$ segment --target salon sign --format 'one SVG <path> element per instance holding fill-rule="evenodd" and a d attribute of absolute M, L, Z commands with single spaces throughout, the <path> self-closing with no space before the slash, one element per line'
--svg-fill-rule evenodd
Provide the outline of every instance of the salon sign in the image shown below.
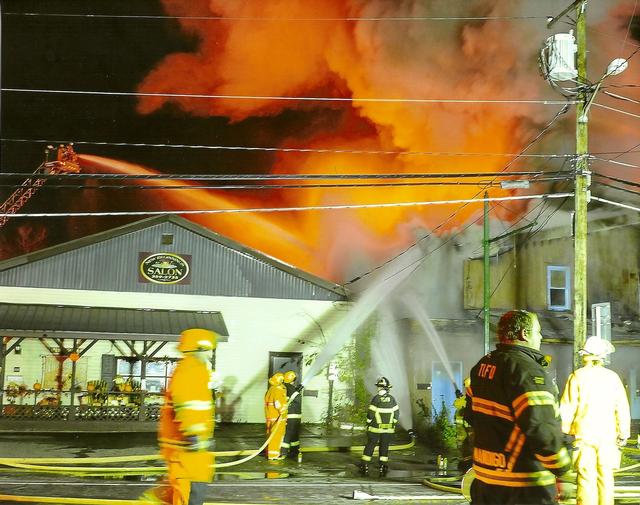
<path fill-rule="evenodd" d="M 139 281 L 160 284 L 190 284 L 190 270 L 191 256 L 187 255 L 171 253 L 155 253 L 141 252 L 139 255 Z"/>

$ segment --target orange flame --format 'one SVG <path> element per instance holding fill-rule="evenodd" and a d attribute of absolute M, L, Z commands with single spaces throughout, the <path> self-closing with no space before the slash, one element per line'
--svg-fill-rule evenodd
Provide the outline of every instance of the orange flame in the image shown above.
<path fill-rule="evenodd" d="M 365 101 L 378 98 L 467 98 L 475 100 L 518 99 L 551 95 L 532 62 L 542 37 L 527 25 L 498 20 L 463 24 L 379 20 L 385 17 L 417 17 L 437 14 L 443 3 L 431 6 L 423 2 L 344 1 L 304 2 L 289 0 L 228 2 L 224 0 L 197 1 L 163 0 L 167 13 L 178 16 L 219 15 L 221 20 L 179 20 L 184 30 L 200 38 L 199 52 L 168 55 L 140 84 L 140 92 L 287 97 L 328 96 L 353 98 L 351 102 L 336 103 L 257 99 L 204 99 L 172 97 L 141 97 L 137 110 L 148 115 L 170 101 L 191 114 L 225 116 L 235 123 L 254 116 L 275 116 L 292 107 L 308 111 L 310 119 L 331 109 L 341 111 L 341 120 L 331 126 L 307 135 L 283 135 L 282 146 L 340 150 L 378 150 L 402 152 L 477 152 L 487 156 L 469 158 L 442 156 L 304 153 L 281 153 L 271 170 L 281 173 L 390 173 L 502 171 L 510 159 L 489 154 L 519 152 L 558 111 L 531 104 L 448 103 L 424 104 L 408 101 Z M 446 231 L 460 226 L 478 213 L 480 205 L 465 205 L 447 225 L 439 227 L 460 205 L 317 212 L 242 220 L 235 218 L 206 218 L 207 223 L 221 232 L 316 273 L 341 280 L 345 261 L 365 250 L 374 261 L 381 260 L 414 240 L 414 228 L 421 227 Z M 260 200 L 260 206 L 285 203 L 294 206 L 472 198 L 480 192 L 476 186 L 407 186 L 400 188 L 309 189 L 267 192 Z M 477 14 L 489 17 L 508 16 L 516 6 L 510 2 L 489 1 L 476 4 Z M 500 217 L 511 219 L 527 206 L 521 203 L 507 205 L 511 210 L 496 212 Z M 289 234 L 284 243 L 300 243 L 303 247 L 280 247 L 275 243 L 285 228 Z M 214 192 L 199 201 L 223 203 Z M 280 229 L 276 235 L 265 233 L 261 226 Z M 249 199 L 233 199 L 235 205 L 249 205 Z M 174 203 L 189 204 L 187 198 L 175 197 Z M 511 168 L 531 168 L 530 161 Z M 491 188 L 492 197 L 507 193 Z"/>

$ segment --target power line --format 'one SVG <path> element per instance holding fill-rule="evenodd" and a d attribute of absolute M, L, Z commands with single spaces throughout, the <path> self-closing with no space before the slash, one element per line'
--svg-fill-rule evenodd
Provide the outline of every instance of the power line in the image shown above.
<path fill-rule="evenodd" d="M 530 240 L 542 230 L 553 216 L 560 210 L 568 198 L 567 197 L 557 208 L 553 210 L 550 214 L 545 220 L 535 231 L 531 230 L 527 233 L 527 235 L 520 244 L 521 245 L 526 244 Z M 511 269 L 516 264 L 517 258 L 514 257 L 513 261 L 511 263 L 505 270 L 503 274 L 490 294 L 490 299 L 495 294 L 499 287 L 502 283 Z M 480 309 L 476 315 L 476 320 L 480 315 L 484 309 Z M 538 217 L 539 217 L 544 209 L 544 208 L 539 212 Z M 545 203 L 547 202 L 542 202 L 541 205 Z"/>
<path fill-rule="evenodd" d="M 631 152 L 635 152 L 640 146 L 640 142 L 625 151 L 618 153 L 614 153 L 616 154 L 618 155 L 613 158 L 610 158 L 610 161 L 621 157 Z M 609 153 L 609 154 L 613 154 L 613 153 Z"/>
<path fill-rule="evenodd" d="M 635 168 L 640 169 L 639 165 L 632 164 L 624 162 L 617 161 L 614 159 L 610 159 L 602 158 L 594 156 L 591 156 L 591 159 L 595 161 L 604 162 L 613 164 L 626 167 L 629 168 Z M 627 151 L 631 153 L 632 150 Z M 626 154 L 628 153 L 624 153 L 622 154 Z"/>
<path fill-rule="evenodd" d="M 607 106 L 596 102 L 592 102 L 592 105 L 595 106 L 608 110 L 613 111 L 630 116 L 635 118 L 640 119 L 640 115 L 619 109 Z"/>
<path fill-rule="evenodd" d="M 613 34 L 607 30 L 603 30 L 599 29 L 595 26 L 590 26 L 589 29 L 591 32 L 600 34 L 611 39 L 623 40 L 624 45 L 636 47 L 640 47 L 640 45 L 630 41 L 627 39 L 623 39 L 616 34 Z M 571 22 L 565 23 L 571 27 L 575 27 L 575 21 Z"/>
<path fill-rule="evenodd" d="M 531 223 L 535 223 L 540 215 L 548 204 L 549 203 L 546 199 L 542 200 L 529 210 L 522 215 L 518 219 L 505 229 L 502 233 L 505 233 L 514 228 L 521 223 L 525 219 Z M 537 210 L 540 206 L 541 207 L 536 218 L 532 221 L 527 218 L 527 216 Z M 470 256 L 475 256 L 479 251 L 483 249 L 483 244 L 470 251 Z M 506 207 L 500 204 L 500 202 L 495 202 L 497 206 L 500 206 L 507 210 L 511 210 Z"/>
<path fill-rule="evenodd" d="M 631 28 L 633 21 L 635 18 L 636 12 L 638 5 L 638 0 L 635 0 L 634 7 L 632 14 L 629 18 L 629 20 L 626 33 L 625 32 L 625 37 L 623 42 L 622 45 L 623 46 L 625 45 L 629 37 L 630 31 L 631 33 Z"/>
<path fill-rule="evenodd" d="M 168 15 L 146 15 L 96 14 L 51 13 L 35 12 L 5 12 L 4 15 L 11 16 L 38 17 L 47 17 L 113 19 L 137 19 L 160 20 L 169 19 L 215 21 L 242 21 L 305 22 L 373 21 L 476 21 L 509 20 L 546 20 L 546 16 L 396 16 L 374 17 L 306 17 L 302 18 L 286 17 L 242 16 L 190 16 Z"/>
<path fill-rule="evenodd" d="M 452 235 L 435 248 L 424 255 L 422 257 L 390 275 L 387 279 L 392 277 L 402 272 L 408 268 L 414 266 L 413 271 L 414 271 L 431 255 L 465 231 L 471 226 L 485 217 L 481 214 L 480 216 L 468 224 L 457 233 Z M 445 224 L 463 208 L 469 204 L 465 204 L 458 209 L 450 216 L 433 230 L 427 236 L 420 239 L 414 244 L 383 264 L 360 276 L 341 285 L 345 287 L 346 285 L 354 282 L 376 270 L 401 255 L 405 253 L 413 247 L 419 242 L 431 236 L 434 232 Z M 543 205 L 546 201 L 545 199 L 542 201 Z"/>
<path fill-rule="evenodd" d="M 81 184 L 46 184 L 42 186 L 36 184 L 22 185 L 23 188 L 39 188 L 40 191 L 50 189 L 72 189 L 91 190 L 114 189 L 121 190 L 125 189 L 146 190 L 201 190 L 205 189 L 226 190 L 256 190 L 287 189 L 336 189 L 347 188 L 351 189 L 385 187 L 460 186 L 485 186 L 490 183 L 493 187 L 500 187 L 499 182 L 488 183 L 484 181 L 473 182 L 455 181 L 445 182 L 411 182 L 389 183 L 358 183 L 336 184 L 295 184 L 265 185 L 261 184 L 249 185 L 151 185 L 93 185 L 89 186 Z M 533 184 L 552 181 L 560 181 L 568 178 L 557 178 L 519 179 L 528 181 Z M 16 188 L 15 184 L 0 184 L 0 188 Z"/>
<path fill-rule="evenodd" d="M 591 200 L 593 200 L 608 204 L 615 206 L 640 212 L 640 208 L 626 204 L 609 200 L 603 198 L 592 196 L 591 195 Z"/>
<path fill-rule="evenodd" d="M 574 154 L 530 154 L 520 155 L 516 153 L 453 152 L 419 151 L 344 149 L 298 148 L 274 147 L 246 146 L 232 146 L 197 144 L 142 143 L 95 141 L 80 141 L 74 140 L 73 145 L 87 145 L 125 147 L 154 147 L 188 149 L 226 150 L 233 151 L 254 151 L 308 153 L 351 154 L 396 155 L 434 156 L 505 157 L 511 157 L 515 156 L 537 158 L 560 159 L 576 157 Z M 68 144 L 69 140 L 22 139 L 3 138 L 0 141 L 5 142 L 39 143 L 48 144 Z"/>
<path fill-rule="evenodd" d="M 599 181 L 594 181 L 595 183 L 596 184 L 613 189 L 630 194 L 632 194 L 635 196 L 640 196 L 640 192 L 635 191 L 617 186 Z"/>
<path fill-rule="evenodd" d="M 516 221 L 504 230 L 504 233 L 514 228 L 525 219 L 531 223 L 536 223 L 542 213 L 549 204 L 549 200 L 542 200 L 542 201 L 526 212 Z M 539 212 L 537 216 L 531 221 L 526 217 L 530 214 L 535 211 L 539 207 L 541 207 Z M 478 250 L 482 249 L 482 245 L 472 251 L 472 254 L 476 254 Z M 496 202 L 496 205 L 500 206 L 507 210 L 511 210 L 498 202 Z M 564 185 L 566 190 L 567 184 Z M 560 206 L 564 205 L 564 201 Z"/>
<path fill-rule="evenodd" d="M 626 185 L 637 187 L 640 187 L 640 184 L 633 181 L 631 181 L 615 177 L 593 172 L 594 176 L 606 179 L 625 184 Z"/>
<path fill-rule="evenodd" d="M 239 151 L 254 151 L 308 153 L 349 154 L 393 155 L 397 156 L 404 155 L 455 157 L 511 157 L 557 159 L 573 159 L 577 156 L 573 153 L 560 154 L 554 153 L 539 153 L 535 154 L 517 153 L 477 152 L 423 151 L 377 150 L 351 149 L 296 148 L 292 148 L 269 146 L 235 146 L 196 144 L 143 143 L 137 142 L 78 141 L 73 139 L 72 145 L 87 145 L 125 147 L 155 147 L 185 149 L 201 149 Z M 32 139 L 0 138 L 1 142 L 56 144 L 65 144 L 70 143 L 69 139 L 60 140 Z M 592 152 L 593 155 L 626 154 L 640 146 L 640 144 L 626 151 L 604 151 Z"/>
<path fill-rule="evenodd" d="M 627 97 L 613 93 L 610 92 L 605 90 L 603 93 L 615 99 L 626 101 L 636 104 L 640 104 L 640 101 Z"/>
<path fill-rule="evenodd" d="M 438 225 L 428 234 L 406 248 L 391 258 L 357 277 L 346 282 L 342 286 L 344 287 L 357 281 L 365 277 L 382 268 L 402 255 L 405 254 L 419 243 L 432 235 L 439 229 L 445 225 L 450 221 L 461 211 L 470 204 L 464 203 L 443 221 Z M 504 172 L 519 156 L 523 154 L 542 137 L 561 116 L 568 111 L 568 104 L 565 104 L 533 139 L 520 151 L 519 155 L 508 163 L 500 172 Z M 390 276 L 396 275 L 415 264 L 414 271 L 428 255 L 425 255 L 420 259 L 411 263 Z M 474 195 L 474 199 L 482 193 L 484 188 Z"/>
<path fill-rule="evenodd" d="M 172 93 L 127 92 L 109 91 L 71 90 L 13 88 L 1 88 L 1 91 L 21 93 L 61 94 L 107 96 L 150 97 L 181 98 L 236 100 L 264 100 L 289 101 L 349 102 L 403 103 L 439 104 L 443 103 L 454 104 L 519 104 L 564 105 L 567 101 L 553 100 L 525 99 L 490 99 L 482 100 L 460 99 L 431 99 L 409 98 L 368 98 L 346 97 L 314 97 L 243 95 L 222 95 L 206 94 Z"/>
<path fill-rule="evenodd" d="M 83 173 L 49 174 L 37 174 L 37 178 L 56 179 L 94 179 L 117 180 L 141 179 L 146 180 L 186 180 L 190 181 L 207 180 L 228 180 L 232 181 L 239 180 L 337 180 L 402 179 L 436 179 L 459 178 L 491 177 L 550 176 L 561 175 L 571 173 L 565 170 L 552 172 L 536 171 L 520 171 L 504 173 L 500 172 L 437 173 L 412 173 L 400 174 L 396 173 L 380 174 L 361 174 L 357 173 L 337 174 L 311 174 L 307 173 L 287 174 L 159 174 Z M 24 178 L 26 174 L 18 172 L 10 172 L 8 173 L 0 173 L 0 177 L 19 177 Z"/>
<path fill-rule="evenodd" d="M 557 194 L 543 194 L 503 197 L 497 197 L 478 199 L 464 199 L 429 201 L 398 202 L 373 204 L 355 204 L 285 207 L 259 208 L 194 209 L 150 211 L 115 211 L 44 213 L 28 213 L 0 214 L 0 216 L 21 217 L 74 217 L 107 216 L 139 216 L 162 215 L 219 214 L 258 213 L 291 212 L 319 210 L 369 209 L 378 208 L 409 207 L 416 206 L 444 205 L 462 203 L 479 203 L 485 201 L 506 201 L 531 200 L 545 198 L 562 198 L 573 195 L 573 193 L 561 193 Z"/>

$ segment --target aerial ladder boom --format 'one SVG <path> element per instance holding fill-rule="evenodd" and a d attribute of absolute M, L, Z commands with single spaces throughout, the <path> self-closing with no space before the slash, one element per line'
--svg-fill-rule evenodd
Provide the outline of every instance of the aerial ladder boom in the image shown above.
<path fill-rule="evenodd" d="M 50 161 L 48 159 L 49 150 L 54 148 L 49 146 L 46 151 L 45 161 L 10 195 L 0 207 L 0 228 L 5 225 L 13 214 L 17 213 L 36 192 L 46 183 L 47 179 L 44 175 L 56 175 L 68 173 L 79 173 L 80 171 L 78 156 L 75 152 L 71 143 L 66 145 L 60 145 L 57 149 L 57 153 L 56 160 Z"/>

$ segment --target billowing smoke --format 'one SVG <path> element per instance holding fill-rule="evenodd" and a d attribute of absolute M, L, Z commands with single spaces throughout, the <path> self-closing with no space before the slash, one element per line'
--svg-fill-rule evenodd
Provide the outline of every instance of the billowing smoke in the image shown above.
<path fill-rule="evenodd" d="M 202 40 L 197 53 L 170 54 L 140 84 L 141 92 L 256 97 L 328 97 L 353 98 L 353 102 L 311 102 L 302 100 L 216 99 L 170 97 L 141 97 L 138 107 L 141 113 L 151 113 L 169 102 L 191 114 L 225 116 L 235 123 L 256 116 L 276 116 L 290 109 L 304 109 L 311 119 L 339 108 L 339 120 L 301 137 L 298 132 L 282 132 L 282 147 L 364 151 L 517 153 L 556 111 L 536 105 L 524 104 L 382 102 L 366 100 L 378 98 L 454 98 L 481 100 L 537 98 L 545 84 L 535 76 L 535 61 L 531 57 L 540 38 L 524 24 L 516 25 L 509 20 L 463 21 L 390 21 L 383 18 L 475 15 L 489 17 L 507 16 L 516 10 L 517 2 L 477 1 L 454 7 L 448 2 L 370 2 L 352 1 L 300 2 L 292 0 L 269 2 L 182 2 L 165 0 L 167 13 L 182 16 L 220 16 L 215 20 L 180 20 L 183 29 Z M 410 242 L 416 225 L 432 229 L 453 213 L 451 205 L 427 208 L 396 208 L 380 210 L 299 213 L 294 219 L 297 231 L 313 249 L 326 251 L 315 272 L 340 280 L 345 274 L 343 260 L 364 249 L 375 262 Z M 271 170 L 278 173 L 388 173 L 498 171 L 505 167 L 505 158 L 483 156 L 472 159 L 446 156 L 386 155 L 339 153 L 280 153 Z M 370 189 L 311 189 L 284 193 L 271 200 L 294 206 L 467 198 L 477 195 L 478 187 L 409 186 L 390 190 Z M 467 206 L 444 230 L 454 228 L 479 211 L 477 206 Z"/>
<path fill-rule="evenodd" d="M 538 75 L 536 54 L 548 34 L 543 16 L 556 12 L 557 3 L 508 0 L 471 0 L 466 2 L 402 0 L 248 1 L 200 0 L 162 0 L 167 14 L 177 16 L 182 31 L 200 41 L 195 51 L 167 55 L 138 86 L 140 92 L 232 96 L 236 99 L 142 96 L 137 105 L 139 114 L 152 114 L 169 105 L 195 117 L 218 116 L 237 124 L 258 118 L 278 147 L 323 150 L 330 152 L 281 152 L 273 156 L 270 172 L 319 174 L 448 172 L 457 173 L 507 170 L 560 169 L 560 165 L 523 158 L 508 166 L 510 158 L 491 153 L 517 153 L 524 149 L 561 108 L 533 103 L 489 103 L 482 100 L 560 99 Z M 481 205 L 458 205 L 264 214 L 250 220 L 234 216 L 197 218 L 202 224 L 290 263 L 336 281 L 345 280 L 352 271 L 350 264 L 361 259 L 376 265 L 415 240 L 416 229 L 451 232 L 481 213 Z M 162 208 L 201 208 L 203 204 L 236 207 L 270 207 L 378 203 L 471 198 L 479 194 L 476 186 L 416 186 L 275 190 L 230 197 L 218 191 L 186 192 L 166 191 Z M 613 57 L 627 56 L 637 47 L 638 19 L 633 1 L 608 1 L 589 5 L 590 76 L 599 73 Z M 637 120 L 597 106 L 592 106 L 591 143 L 593 151 L 624 151 L 637 144 Z M 530 152 L 572 152 L 573 117 L 566 115 Z M 608 90 L 637 99 L 637 88 L 605 88 L 595 102 L 617 106 L 622 102 L 603 93 Z M 608 79 L 607 85 L 638 82 L 639 55 L 624 74 Z M 522 203 L 495 208 L 500 219 L 515 220 L 527 205 Z M 84 159 L 90 165 L 119 171 L 122 163 Z M 301 130 L 299 119 L 288 128 L 287 116 L 293 111 L 309 120 Z M 331 97 L 348 99 L 340 102 L 297 100 L 306 97 Z M 247 146 L 261 146 L 261 138 L 251 137 L 240 142 Z M 475 157 L 438 155 L 432 153 L 485 153 Z M 444 100 L 438 103 L 391 100 L 412 98 Z M 620 161 L 640 162 L 638 152 L 625 155 Z M 554 190 L 543 185 L 534 185 L 532 193 Z M 507 191 L 493 187 L 490 196 L 506 195 Z M 473 100 L 477 103 L 450 103 L 451 98 Z M 602 170 L 612 174 L 613 166 L 604 165 Z M 263 99 L 259 97 L 284 97 L 293 99 Z M 213 132 L 210 144 L 218 144 Z M 475 16 L 489 19 L 460 19 Z M 459 19 L 434 20 L 428 17 Z"/>

